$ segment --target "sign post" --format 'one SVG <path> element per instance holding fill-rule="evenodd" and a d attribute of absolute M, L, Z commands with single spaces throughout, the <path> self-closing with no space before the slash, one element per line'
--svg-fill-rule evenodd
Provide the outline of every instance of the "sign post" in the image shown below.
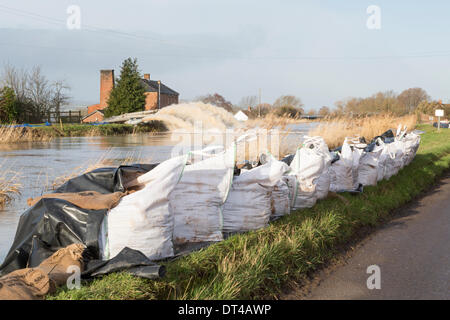
<path fill-rule="evenodd" d="M 438 118 L 438 125 L 437 127 L 439 132 L 440 128 L 440 118 L 444 116 L 444 110 L 442 109 L 438 109 L 436 110 L 435 111 L 435 116 L 439 117 Z"/>

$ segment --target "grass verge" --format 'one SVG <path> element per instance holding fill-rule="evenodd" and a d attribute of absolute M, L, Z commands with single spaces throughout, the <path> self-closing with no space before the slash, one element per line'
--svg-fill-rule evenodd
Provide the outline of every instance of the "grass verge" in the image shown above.
<path fill-rule="evenodd" d="M 165 278 L 157 281 L 152 281 L 134 277 L 124 272 L 112 274 L 90 282 L 84 282 L 80 290 L 69 290 L 63 287 L 47 299 L 256 299 L 277 297 L 287 282 L 303 280 L 312 271 L 318 268 L 335 255 L 339 246 L 348 242 L 363 228 L 376 226 L 388 220 L 392 211 L 400 207 L 430 187 L 450 166 L 450 130 L 443 129 L 439 132 L 430 126 L 422 125 L 418 128 L 427 131 L 422 136 L 421 146 L 413 162 L 388 181 L 382 181 L 378 186 L 365 188 L 364 193 L 356 196 L 344 194 L 345 201 L 331 197 L 316 204 L 313 208 L 295 212 L 261 230 L 233 236 L 226 240 L 177 260 L 165 263 L 167 273 Z"/>

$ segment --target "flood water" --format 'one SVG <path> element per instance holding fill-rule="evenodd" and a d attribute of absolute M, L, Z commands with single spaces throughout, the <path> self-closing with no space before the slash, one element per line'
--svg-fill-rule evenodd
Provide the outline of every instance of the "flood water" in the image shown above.
<path fill-rule="evenodd" d="M 174 141 L 173 134 L 160 134 L 154 135 L 144 134 L 140 135 L 112 136 L 108 137 L 83 137 L 57 138 L 49 142 L 40 142 L 9 144 L 0 144 L 0 158 L 1 170 L 9 169 L 18 173 L 20 177 L 21 189 L 21 195 L 16 198 L 4 208 L 0 210 L 0 265 L 5 257 L 12 243 L 20 216 L 28 208 L 27 199 L 31 197 L 36 197 L 51 191 L 53 182 L 59 177 L 65 176 L 71 173 L 80 173 L 99 161 L 108 165 L 118 165 L 122 163 L 158 163 L 171 157 L 173 149 L 179 144 L 180 137 Z M 290 125 L 292 143 L 296 144 L 301 135 L 306 133 L 318 123 L 303 123 L 301 124 Z"/>

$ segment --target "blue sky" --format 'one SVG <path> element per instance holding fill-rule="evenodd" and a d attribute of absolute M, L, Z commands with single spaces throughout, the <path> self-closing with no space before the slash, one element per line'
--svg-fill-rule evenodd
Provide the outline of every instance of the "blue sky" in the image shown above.
<path fill-rule="evenodd" d="M 114 68 L 118 74 L 122 60 L 130 56 L 138 58 L 141 71 L 151 73 L 152 78 L 161 80 L 180 93 L 181 99 L 192 99 L 202 94 L 218 92 L 236 104 L 243 96 L 256 95 L 261 87 L 263 101 L 271 103 L 280 95 L 292 94 L 301 98 L 307 109 L 316 109 L 324 105 L 333 106 L 335 101 L 351 96 L 367 96 L 378 91 L 391 89 L 397 92 L 410 87 L 423 87 L 434 99 L 450 100 L 450 44 L 448 40 L 450 33 L 450 3 L 446 1 L 367 1 L 363 0 L 331 1 L 308 1 L 198 0 L 148 0 L 108 1 L 22 0 L 8 1 L 0 0 L 0 64 L 8 63 L 20 67 L 29 68 L 39 64 L 50 79 L 65 79 L 72 88 L 73 103 L 96 103 L 99 99 L 99 70 Z M 81 30 L 68 30 L 65 24 L 68 5 L 78 5 L 81 10 Z M 369 15 L 365 10 L 371 4 L 381 8 L 381 30 L 370 30 L 365 26 Z"/>

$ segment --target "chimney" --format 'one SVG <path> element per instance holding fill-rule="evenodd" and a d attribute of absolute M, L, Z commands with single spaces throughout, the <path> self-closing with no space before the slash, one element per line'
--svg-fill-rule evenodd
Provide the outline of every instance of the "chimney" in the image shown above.
<path fill-rule="evenodd" d="M 110 94 L 110 92 L 114 87 L 114 70 L 100 70 L 100 104 L 99 109 L 103 109 L 107 107 L 107 102 L 109 98 Z"/>
<path fill-rule="evenodd" d="M 144 75 L 144 79 L 146 80 L 150 80 L 150 75 L 151 74 L 147 73 L 145 74 Z"/>

